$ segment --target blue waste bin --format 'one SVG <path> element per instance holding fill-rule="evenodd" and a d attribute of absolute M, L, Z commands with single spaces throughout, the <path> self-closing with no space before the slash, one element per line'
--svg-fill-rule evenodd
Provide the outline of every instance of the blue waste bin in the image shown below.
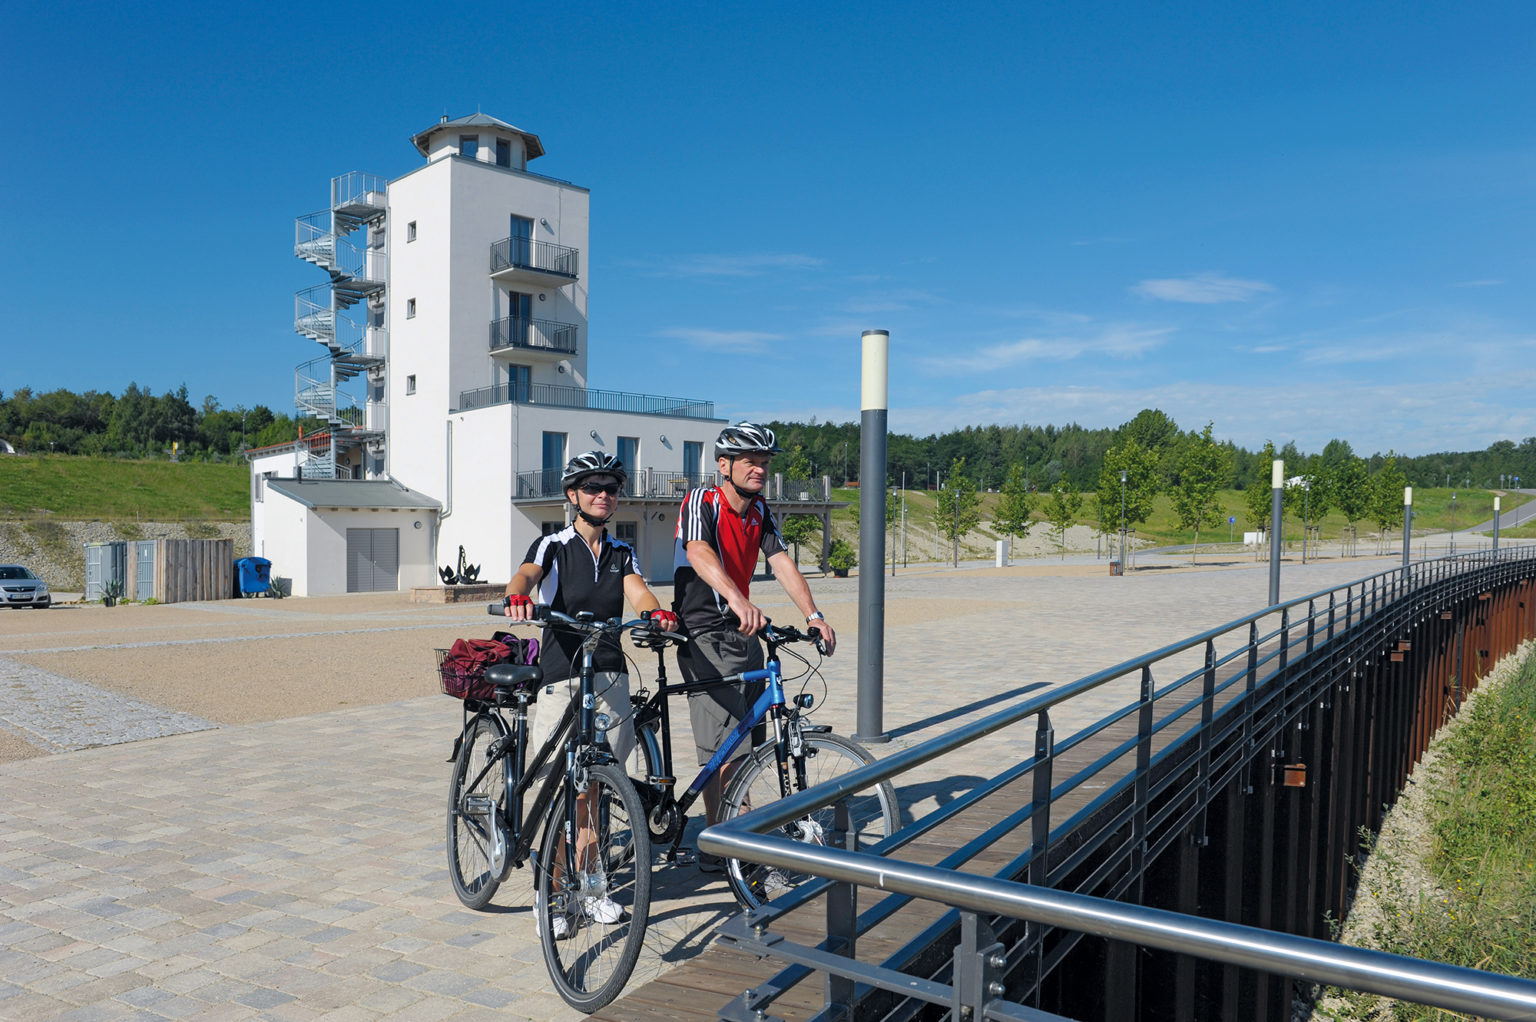
<path fill-rule="evenodd" d="M 270 592 L 270 560 L 259 557 L 244 557 L 236 560 L 235 564 L 238 577 L 240 595 L 251 596 Z"/>

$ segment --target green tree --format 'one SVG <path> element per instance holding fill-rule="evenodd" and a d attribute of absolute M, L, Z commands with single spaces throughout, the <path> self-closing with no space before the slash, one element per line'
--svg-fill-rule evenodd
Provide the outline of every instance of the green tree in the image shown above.
<path fill-rule="evenodd" d="M 1195 535 L 1192 563 L 1197 559 L 1200 530 L 1220 523 L 1219 489 L 1228 471 L 1228 451 L 1212 438 L 1213 422 L 1208 422 L 1202 433 L 1186 442 L 1178 468 L 1178 484 L 1172 495 L 1175 510 L 1181 529 L 1194 529 Z"/>
<path fill-rule="evenodd" d="M 1267 440 L 1255 467 L 1256 479 L 1250 481 L 1245 493 L 1245 506 L 1248 522 L 1254 531 L 1269 531 L 1272 512 L 1272 465 L 1276 455 L 1272 441 Z"/>
<path fill-rule="evenodd" d="M 959 541 L 979 524 L 980 516 L 979 510 L 980 500 L 973 482 L 965 473 L 965 458 L 953 460 L 938 494 L 934 513 L 936 526 L 941 534 L 952 541 L 954 566 L 958 566 Z"/>
<path fill-rule="evenodd" d="M 1355 522 L 1365 518 L 1371 513 L 1374 497 L 1371 479 L 1366 464 L 1361 458 L 1352 455 L 1335 467 L 1332 487 L 1337 506 L 1346 519 L 1349 529 L 1353 532 Z"/>
<path fill-rule="evenodd" d="M 1398 467 L 1396 453 L 1390 450 L 1373 481 L 1374 498 L 1372 512 L 1383 538 L 1391 529 L 1402 525 L 1404 514 L 1404 491 L 1407 479 Z"/>
<path fill-rule="evenodd" d="M 1055 532 L 1063 561 L 1064 559 L 1064 533 L 1073 523 L 1084 499 L 1066 479 L 1058 481 L 1052 488 L 1044 512 Z"/>
<path fill-rule="evenodd" d="M 1133 438 L 1128 438 L 1106 452 L 1098 478 L 1097 501 L 1106 511 L 1106 518 L 1117 533 L 1122 526 L 1128 530 L 1150 518 L 1163 475 L 1159 458 L 1156 453 Z M 1123 470 L 1126 476 L 1123 486 L 1120 478 Z M 1121 512 L 1123 504 L 1123 523 Z"/>
<path fill-rule="evenodd" d="M 1023 464 L 1016 463 L 1010 467 L 1001 489 L 1001 493 L 994 519 L 994 525 L 999 532 L 1010 537 L 1022 538 L 1027 536 L 1032 524 L 1031 519 L 1034 501 L 1029 491 Z"/>
<path fill-rule="evenodd" d="M 807 541 L 820 527 L 820 519 L 815 516 L 806 514 L 794 514 L 786 516 L 780 524 L 781 539 L 793 545 L 795 562 L 798 568 L 799 544 Z"/>

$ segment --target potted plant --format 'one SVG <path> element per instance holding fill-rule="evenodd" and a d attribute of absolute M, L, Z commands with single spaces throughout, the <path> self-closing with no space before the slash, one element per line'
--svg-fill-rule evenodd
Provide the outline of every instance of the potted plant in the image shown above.
<path fill-rule="evenodd" d="M 123 595 L 124 585 L 120 580 L 112 579 L 105 583 L 102 590 L 103 594 L 103 603 L 105 607 L 113 607 Z"/>
<path fill-rule="evenodd" d="M 849 570 L 857 565 L 857 557 L 854 547 L 847 541 L 840 539 L 833 541 L 828 558 L 828 565 L 836 577 L 847 577 Z"/>

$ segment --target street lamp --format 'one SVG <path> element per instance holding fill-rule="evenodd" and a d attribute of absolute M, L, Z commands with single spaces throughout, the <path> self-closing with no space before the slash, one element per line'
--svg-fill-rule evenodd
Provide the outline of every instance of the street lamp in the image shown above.
<path fill-rule="evenodd" d="M 1304 522 L 1303 545 L 1303 564 L 1307 563 L 1308 554 L 1309 518 L 1310 477 L 1303 477 L 1302 482 L 1304 490 Z"/>
<path fill-rule="evenodd" d="M 1450 553 L 1455 554 L 1455 536 L 1456 532 L 1455 521 L 1455 509 L 1457 494 L 1453 492 L 1450 503 L 1451 523 L 1452 528 L 1450 540 Z"/>
<path fill-rule="evenodd" d="M 1126 565 L 1125 550 L 1126 535 L 1125 524 L 1125 514 L 1127 471 L 1122 469 L 1120 473 L 1122 496 L 1120 522 L 1120 544 L 1119 551 L 1122 574 L 1125 570 Z"/>
<path fill-rule="evenodd" d="M 844 450 L 842 475 L 845 488 L 848 483 L 847 465 L 848 447 L 848 443 L 846 440 L 843 445 Z"/>

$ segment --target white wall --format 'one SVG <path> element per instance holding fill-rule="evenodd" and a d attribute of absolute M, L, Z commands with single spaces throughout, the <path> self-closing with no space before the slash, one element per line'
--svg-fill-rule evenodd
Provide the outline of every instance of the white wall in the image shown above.
<path fill-rule="evenodd" d="M 341 595 L 347 592 L 346 557 L 346 529 L 351 528 L 392 528 L 399 531 L 399 584 L 401 589 L 437 583 L 431 548 L 435 514 L 427 510 L 388 509 L 372 510 L 342 510 L 311 509 L 275 491 L 268 491 L 265 510 L 267 546 L 281 556 L 255 551 L 272 561 L 272 574 L 291 580 L 291 596 Z"/>

